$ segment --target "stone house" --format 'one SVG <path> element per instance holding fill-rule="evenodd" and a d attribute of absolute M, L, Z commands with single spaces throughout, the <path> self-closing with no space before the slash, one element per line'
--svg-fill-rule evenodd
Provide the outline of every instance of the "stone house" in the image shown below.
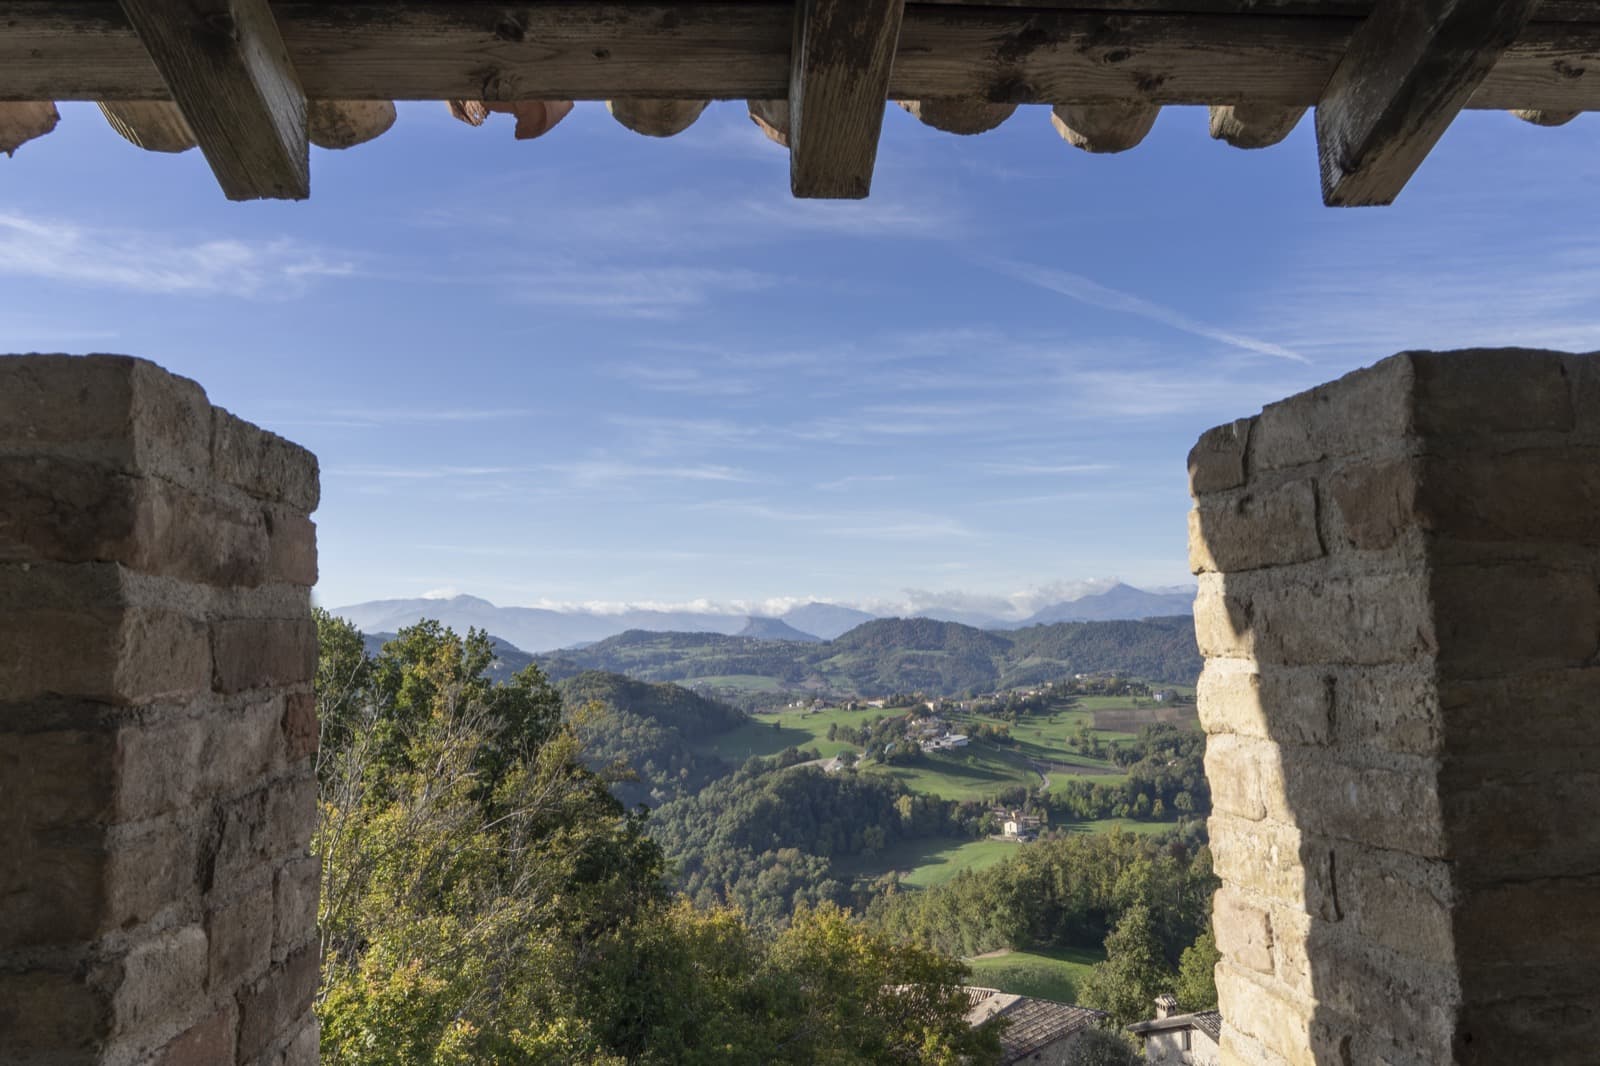
<path fill-rule="evenodd" d="M 1218 1066 L 1222 1062 L 1220 1048 L 1222 1018 L 1217 1010 L 1176 1014 L 1177 1000 L 1168 993 L 1156 998 L 1155 1018 L 1128 1026 L 1128 1031 L 1144 1038 L 1145 1062 L 1165 1066 Z"/>
<path fill-rule="evenodd" d="M 1103 1012 L 1089 1008 L 1003 992 L 992 988 L 971 986 L 967 988 L 969 1005 L 967 1017 L 969 1024 L 976 1026 L 997 1017 L 1006 1019 L 1007 1024 L 1001 1035 L 1002 1055 L 1001 1062 L 1005 1064 L 1024 1063 L 1046 1066 L 1067 1066 L 1080 1033 L 1099 1024 L 1107 1017 Z"/>

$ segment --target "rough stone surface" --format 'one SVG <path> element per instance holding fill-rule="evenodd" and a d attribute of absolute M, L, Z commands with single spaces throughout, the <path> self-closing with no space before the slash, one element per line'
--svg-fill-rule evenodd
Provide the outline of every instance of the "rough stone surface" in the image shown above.
<path fill-rule="evenodd" d="M 315 525 L 318 468 L 311 454 L 209 405 L 200 386 L 128 357 L 0 356 L 0 649 L 0 791 L 7 803 L 0 843 L 0 1062 L 47 1066 L 239 1066 L 267 1053 L 275 1066 L 316 1062 L 316 1026 L 309 1006 L 316 979 L 318 866 L 307 850 L 314 821 L 316 720 L 310 685 L 316 650 L 307 589 L 316 580 Z"/>
<path fill-rule="evenodd" d="M 1587 816 L 1600 802 L 1600 497 L 1600 357 L 1490 350 L 1455 353 L 1408 352 L 1205 434 L 1191 456 L 1191 562 L 1200 579 L 1195 628 L 1207 664 L 1198 691 L 1214 805 L 1210 828 L 1216 870 L 1224 885 L 1214 903 L 1225 1064 L 1247 1064 L 1590 1063 L 1600 1034 L 1600 917 L 1600 823 Z"/>

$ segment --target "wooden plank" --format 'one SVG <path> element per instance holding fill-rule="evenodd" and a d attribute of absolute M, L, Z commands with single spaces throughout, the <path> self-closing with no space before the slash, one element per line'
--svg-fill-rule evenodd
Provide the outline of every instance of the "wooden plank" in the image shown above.
<path fill-rule="evenodd" d="M 306 98 L 266 0 L 121 0 L 121 7 L 169 89 L 228 199 L 303 199 L 309 196 L 309 151 Z"/>
<path fill-rule="evenodd" d="M 790 107 L 791 190 L 797 198 L 860 198 L 868 196 L 904 10 L 904 0 L 797 0 L 788 98 Z"/>
<path fill-rule="evenodd" d="M 788 89 L 794 5 L 786 0 L 683 0 L 677 3 L 594 5 L 574 2 L 490 3 L 473 0 L 412 0 L 406 4 L 327 0 L 272 5 L 307 96 L 329 100 L 554 99 L 785 99 Z M 1000 103 L 1105 104 L 1132 98 L 1163 105 L 1202 104 L 1304 107 L 1316 104 L 1361 20 L 1357 17 L 1234 13 L 1170 15 L 917 3 L 907 4 L 889 89 L 891 99 L 972 99 Z M 166 85 L 113 0 L 0 0 L 0 101 L 168 99 Z M 1576 5 L 1595 14 L 1591 21 L 1549 22 L 1549 0 L 1467 102 L 1471 109 L 1565 111 L 1600 110 L 1600 1 Z"/>
<path fill-rule="evenodd" d="M 1412 0 L 1385 0 L 1357 31 L 1316 108 L 1316 127 L 1324 202 L 1333 207 L 1390 204 L 1529 19 L 1538 0 L 1440 0 L 1429 4 Z"/>

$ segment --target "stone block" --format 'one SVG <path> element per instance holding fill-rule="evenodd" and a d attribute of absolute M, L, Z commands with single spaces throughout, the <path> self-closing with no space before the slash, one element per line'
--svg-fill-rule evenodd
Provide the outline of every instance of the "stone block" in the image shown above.
<path fill-rule="evenodd" d="M 1591 816 L 1600 806 L 1600 772 L 1593 768 L 1547 773 L 1532 769 L 1497 773 L 1482 763 L 1448 764 L 1440 779 L 1452 848 L 1463 885 L 1479 885 L 1499 880 L 1581 876 L 1600 871 L 1600 817 Z"/>
<path fill-rule="evenodd" d="M 1228 735 L 1213 735 L 1208 740 L 1204 761 L 1206 777 L 1212 793 L 1213 810 L 1250 821 L 1258 821 L 1266 817 L 1268 812 L 1264 779 L 1278 759 L 1278 750 L 1269 742 Z"/>
<path fill-rule="evenodd" d="M 1230 1028 L 1253 1039 L 1269 1051 L 1293 1066 L 1320 1066 L 1312 1049 L 1310 1026 L 1314 1010 L 1311 1004 L 1297 999 L 1286 989 L 1270 980 L 1251 980 L 1238 968 L 1225 959 L 1217 968 L 1218 980 L 1219 1009 Z"/>
<path fill-rule="evenodd" d="M 207 937 L 199 926 L 186 926 L 160 935 L 133 947 L 118 964 L 121 974 L 113 1000 L 115 1035 L 127 1036 L 177 1025 L 180 1018 L 202 999 L 207 973 Z"/>
<path fill-rule="evenodd" d="M 264 974 L 271 962 L 274 931 L 274 898 L 272 882 L 266 881 L 224 905 L 207 908 L 206 928 L 209 944 L 208 987 L 215 993 L 235 988 Z"/>
<path fill-rule="evenodd" d="M 277 871 L 275 881 L 272 959 L 278 963 L 316 939 L 321 867 L 319 858 L 310 857 L 291 861 Z"/>
<path fill-rule="evenodd" d="M 1455 1045 L 1455 1062 L 1463 1066 L 1502 1066 L 1509 1063 L 1550 1064 L 1585 1064 L 1593 1061 L 1600 1038 L 1600 1008 L 1590 987 L 1575 987 L 1560 995 L 1528 997 L 1472 1005 L 1465 1017 Z"/>
<path fill-rule="evenodd" d="M 1500 455 L 1446 454 L 1428 460 L 1419 505 L 1423 522 L 1439 533 L 1470 541 L 1547 541 L 1589 545 L 1600 544 L 1600 524 L 1593 520 L 1600 507 L 1600 449 L 1571 447 L 1530 449 Z"/>
<path fill-rule="evenodd" d="M 1564 354 L 1541 350 L 1506 348 L 1435 352 L 1410 352 L 1394 358 L 1407 360 L 1413 368 L 1413 397 L 1416 432 L 1425 436 L 1452 436 L 1547 431 L 1566 432 L 1574 428 L 1573 386 Z"/>
<path fill-rule="evenodd" d="M 229 694 L 257 688 L 297 685 L 311 681 L 315 673 L 317 650 L 317 635 L 314 623 L 308 618 L 288 619 L 230 619 L 213 623 L 211 629 L 213 657 L 212 684 L 216 691 Z"/>
<path fill-rule="evenodd" d="M 1320 486 L 1332 546 L 1360 551 L 1387 551 L 1399 544 L 1420 525 L 1417 502 L 1417 461 L 1410 458 L 1397 458 L 1370 463 L 1355 461 L 1325 478 Z"/>
<path fill-rule="evenodd" d="M 307 517 L 287 510 L 269 509 L 263 513 L 267 536 L 266 567 L 268 580 L 306 587 L 314 586 L 318 577 L 315 524 Z"/>
<path fill-rule="evenodd" d="M 1600 588 L 1590 575 L 1527 564 L 1434 567 L 1430 584 L 1437 634 L 1439 667 L 1445 676 L 1462 679 L 1502 676 L 1522 672 L 1589 665 L 1600 650 Z"/>
<path fill-rule="evenodd" d="M 286 759 L 292 762 L 311 756 L 318 750 L 320 738 L 316 698 L 312 692 L 288 693 L 284 699 L 284 711 L 281 723 Z"/>
<path fill-rule="evenodd" d="M 237 1009 L 230 1000 L 220 1008 L 185 1031 L 166 1045 L 156 1057 L 154 1066 L 227 1066 L 235 1061 L 235 1035 L 237 1024 Z"/>
<path fill-rule="evenodd" d="M 1493 755 L 1504 763 L 1544 765 L 1553 753 L 1584 752 L 1600 746 L 1600 668 L 1584 667 L 1518 673 L 1511 676 L 1467 681 L 1444 679 L 1439 686 L 1444 749 L 1452 755 L 1466 757 Z"/>
<path fill-rule="evenodd" d="M 1236 891 L 1225 887 L 1217 892 L 1213 902 L 1213 925 L 1218 949 L 1235 965 L 1269 975 L 1275 972 L 1273 928 L 1270 915 L 1266 908 L 1252 904 Z"/>
<path fill-rule="evenodd" d="M 81 943 L 94 937 L 101 930 L 107 858 L 96 833 L 85 829 L 75 833 L 60 831 L 37 832 L 24 822 L 10 822 L 0 825 L 0 898 L 6 901 L 0 909 L 0 949 Z"/>
<path fill-rule="evenodd" d="M 1205 431 L 1189 454 L 1188 461 L 1190 492 L 1195 497 L 1244 485 L 1246 481 L 1246 455 L 1249 437 L 1255 419 L 1243 419 Z"/>
<path fill-rule="evenodd" d="M 0 359 L 0 451 L 15 455 L 49 454 L 90 459 L 112 470 L 166 478 L 187 486 L 203 482 L 210 473 L 211 409 L 201 388 L 192 381 L 171 374 L 147 361 L 112 355 L 85 356 L 33 355 Z"/>
<path fill-rule="evenodd" d="M 1430 756 L 1438 753 L 1442 744 L 1445 715 L 1441 710 L 1433 664 L 1427 663 L 1345 670 L 1335 673 L 1333 686 L 1335 742 L 1351 754 L 1366 749 L 1405 755 Z"/>
<path fill-rule="evenodd" d="M 1413 368 L 1410 359 L 1397 355 L 1327 384 L 1266 407 L 1257 419 L 1250 437 L 1251 470 L 1274 470 L 1318 462 L 1324 459 L 1356 455 L 1369 456 L 1388 445 L 1398 446 L 1407 436 L 1412 425 L 1411 396 Z"/>
<path fill-rule="evenodd" d="M 306 515 L 316 510 L 321 496 L 317 458 L 309 451 L 242 420 L 222 409 L 216 409 L 210 439 L 212 443 L 211 461 L 217 477 L 256 498 L 286 505 L 292 510 Z"/>
<path fill-rule="evenodd" d="M 1333 843 L 1270 820 L 1255 822 L 1215 811 L 1209 821 L 1214 870 L 1223 883 L 1269 902 L 1295 908 L 1329 922 L 1339 921 L 1340 913 L 1333 880 Z"/>
<path fill-rule="evenodd" d="M 1258 659 L 1264 671 L 1269 665 L 1369 665 L 1416 662 L 1435 650 L 1434 623 L 1425 574 L 1368 574 L 1267 581 L 1270 571 L 1228 577 L 1216 584 L 1202 580 L 1196 604 L 1197 633 L 1203 654 Z M 1219 597 L 1212 590 L 1226 585 L 1226 593 Z"/>
<path fill-rule="evenodd" d="M 76 974 L 36 968 L 22 973 L 0 971 L 0 1062 L 27 1061 L 31 1055 L 51 1062 L 46 1056 L 55 1055 L 65 1062 L 88 1061 L 110 1032 L 112 1015 L 110 1000 L 103 990 L 87 983 Z"/>
<path fill-rule="evenodd" d="M 1192 572 L 1220 571 L 1229 573 L 1315 560 L 1325 555 L 1317 527 L 1317 504 L 1314 484 L 1306 479 L 1259 491 L 1247 490 L 1233 495 L 1200 501 L 1189 515 L 1190 568 Z"/>
<path fill-rule="evenodd" d="M 1452 920 L 1453 892 L 1448 865 L 1396 853 L 1356 847 L 1339 848 L 1334 880 L 1345 919 L 1365 941 L 1425 963 L 1453 968 L 1456 956 Z"/>
<path fill-rule="evenodd" d="M 1269 808 L 1274 815 L 1322 836 L 1438 858 L 1450 853 L 1436 778 L 1437 769 L 1429 760 L 1413 759 L 1406 764 L 1388 767 L 1361 766 L 1332 760 L 1324 753 L 1291 749 L 1283 751 L 1280 774 L 1286 796 L 1283 810 Z"/>
<path fill-rule="evenodd" d="M 1364 1032 L 1382 1045 L 1394 1048 L 1401 1060 L 1448 1064 L 1460 998 L 1454 967 L 1420 964 L 1366 942 L 1343 927 L 1313 923 L 1308 951 L 1319 1004 L 1337 1015 L 1359 1019 Z"/>
<path fill-rule="evenodd" d="M 193 817 L 171 816 L 131 826 L 115 828 L 106 834 L 105 891 L 98 932 L 129 928 L 152 921 L 165 912 L 191 918 L 198 915 L 199 893 L 196 877 L 199 842 Z"/>
<path fill-rule="evenodd" d="M 1197 686 L 1197 704 L 1202 725 L 1209 734 L 1234 734 L 1302 746 L 1325 746 L 1332 739 L 1334 686 L 1330 673 L 1314 668 L 1302 670 L 1279 668 L 1263 673 L 1245 660 L 1213 659 L 1207 663 Z"/>
<path fill-rule="evenodd" d="M 240 1061 L 247 1061 L 267 1048 L 274 1040 L 302 1027 L 307 1023 L 318 981 L 319 956 L 317 946 L 313 944 L 292 955 L 280 965 L 276 965 L 262 978 L 239 994 L 240 1020 L 237 1051 Z"/>
<path fill-rule="evenodd" d="M 62 730 L 27 733 L 0 732 L 0 775 L 9 819 L 31 830 L 109 821 L 114 807 L 115 783 L 113 773 L 116 754 L 115 737 L 107 731 Z"/>
<path fill-rule="evenodd" d="M 1223 575 L 1214 573 L 1201 573 L 1193 613 L 1199 651 L 1209 660 L 1222 659 L 1250 659 L 1254 656 L 1255 637 L 1251 604 L 1248 598 L 1234 593 Z"/>

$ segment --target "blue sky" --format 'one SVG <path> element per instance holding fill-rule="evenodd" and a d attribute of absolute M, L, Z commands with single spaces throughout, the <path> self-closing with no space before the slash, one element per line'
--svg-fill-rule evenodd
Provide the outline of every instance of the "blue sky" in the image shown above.
<path fill-rule="evenodd" d="M 1155 587 L 1186 583 L 1184 455 L 1201 430 L 1404 348 L 1514 343 L 1582 350 L 1600 348 L 1600 159 L 1591 118 L 1552 131 L 1492 113 L 1461 118 L 1392 209 L 1323 209 L 1309 119 L 1280 147 L 1245 153 L 1209 140 L 1203 109 L 1168 109 L 1142 147 L 1117 157 L 1088 157 L 1060 141 L 1044 108 L 1023 108 L 1001 129 L 972 139 L 938 133 L 890 109 L 871 200 L 844 204 L 789 200 L 786 157 L 732 104 L 714 105 L 690 131 L 664 142 L 631 134 L 589 103 L 543 140 L 515 143 L 507 115 L 478 130 L 454 122 L 441 104 L 405 105 L 391 134 L 345 153 L 315 151 L 308 204 L 227 204 L 198 154 L 148 155 L 119 140 L 90 105 L 65 106 L 58 131 L 0 162 L 0 351 L 115 351 L 145 356 L 203 383 L 214 401 L 317 451 L 323 466 L 320 600 L 331 605 L 452 588 L 509 604 L 715 601 L 769 608 L 784 598 L 823 598 L 895 610 L 936 601 L 1020 613 L 1098 577 Z"/>

